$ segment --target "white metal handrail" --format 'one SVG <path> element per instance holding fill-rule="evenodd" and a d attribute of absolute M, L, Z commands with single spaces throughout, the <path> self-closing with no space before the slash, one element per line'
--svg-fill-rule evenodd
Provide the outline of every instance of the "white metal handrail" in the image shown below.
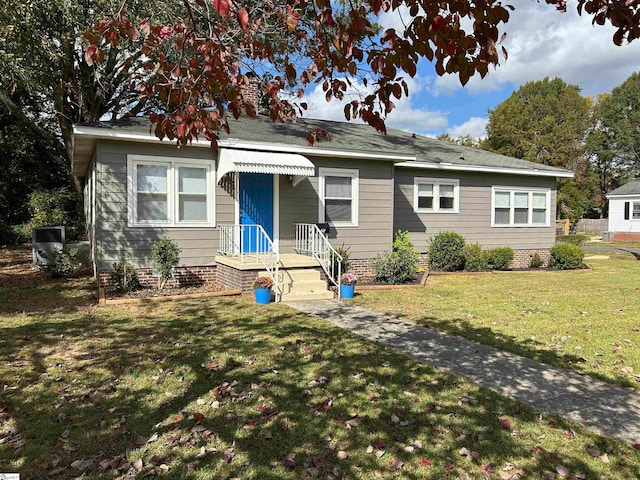
<path fill-rule="evenodd" d="M 280 301 L 279 268 L 280 261 L 278 252 L 273 241 L 269 236 L 261 225 L 253 224 L 246 225 L 234 224 L 227 224 L 225 225 L 219 225 L 220 235 L 220 247 L 218 251 L 221 255 L 237 258 L 241 264 L 248 263 L 261 263 L 274 282 L 274 289 L 276 302 Z M 255 251 L 245 251 L 244 244 L 255 246 Z"/>
<path fill-rule="evenodd" d="M 295 249 L 299 254 L 311 256 L 317 260 L 322 267 L 331 283 L 338 287 L 338 298 L 340 298 L 340 289 L 339 285 L 341 273 L 342 257 L 333 247 L 325 235 L 316 224 L 312 224 L 296 223 L 296 238 Z"/>

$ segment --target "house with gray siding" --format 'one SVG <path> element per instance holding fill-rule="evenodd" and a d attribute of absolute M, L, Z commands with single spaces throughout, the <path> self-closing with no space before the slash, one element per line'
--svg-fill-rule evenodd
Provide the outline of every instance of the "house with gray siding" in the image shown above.
<path fill-rule="evenodd" d="M 84 179 L 87 226 L 96 274 L 103 284 L 114 262 L 125 260 L 136 266 L 144 282 L 153 282 L 151 245 L 165 234 L 175 240 L 182 250 L 175 281 L 182 283 L 210 281 L 246 291 L 258 274 L 270 275 L 277 281 L 276 298 L 321 298 L 332 294 L 326 288 L 339 277 L 336 246 L 349 248 L 352 272 L 371 276 L 370 259 L 391 249 L 395 230 L 408 231 L 417 251 L 425 255 L 432 236 L 443 230 L 453 230 L 484 247 L 509 246 L 515 250 L 514 267 L 526 267 L 534 252 L 546 259 L 555 239 L 556 178 L 574 176 L 571 172 L 391 129 L 384 136 L 366 125 L 305 119 L 285 124 L 271 122 L 267 116 L 230 120 L 230 134 L 223 134 L 215 151 L 204 138 L 179 149 L 174 143 L 154 137 L 147 118 L 138 117 L 110 123 L 76 125 L 74 129 L 74 174 Z M 328 131 L 330 138 L 311 147 L 305 142 L 308 131 L 318 128 Z"/>

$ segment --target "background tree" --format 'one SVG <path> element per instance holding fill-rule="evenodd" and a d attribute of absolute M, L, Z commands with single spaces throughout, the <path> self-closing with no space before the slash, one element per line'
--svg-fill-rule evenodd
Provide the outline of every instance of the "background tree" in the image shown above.
<path fill-rule="evenodd" d="M 487 126 L 487 139 L 484 143 L 485 148 L 495 152 L 538 163 L 564 168 L 575 169 L 585 153 L 584 139 L 589 123 L 589 101 L 581 96 L 579 86 L 566 84 L 561 78 L 552 79 L 546 78 L 540 81 L 527 82 L 494 109 L 489 111 L 489 120 Z"/>
<path fill-rule="evenodd" d="M 611 94 L 602 98 L 599 103 L 596 114 L 598 126 L 594 133 L 596 141 L 599 162 L 607 162 L 610 177 L 612 182 L 623 177 L 632 178 L 640 175 L 640 73 L 634 73 L 621 84 L 613 89 Z"/>
<path fill-rule="evenodd" d="M 444 133 L 435 137 L 439 140 L 445 141 L 456 144 L 462 146 L 476 148 L 480 148 L 481 143 L 481 139 L 472 136 L 468 134 L 456 137 L 452 137 L 449 133 Z"/>
<path fill-rule="evenodd" d="M 139 75 L 143 72 L 140 47 L 135 38 L 116 43 L 102 52 L 100 65 L 86 64 L 81 35 L 100 18 L 114 13 L 114 2 L 107 0 L 83 0 L 71 2 L 64 0 L 11 0 L 0 9 L 0 42 L 4 46 L 0 52 L 0 103 L 12 120 L 50 144 L 69 165 L 72 154 L 71 136 L 73 123 L 97 121 L 108 115 L 112 117 L 126 113 L 135 114 L 141 110 L 138 93 L 129 88 L 129 77 L 135 72 Z M 171 2 L 131 2 L 130 13 L 136 21 L 146 18 L 162 21 L 167 19 L 172 6 Z"/>
<path fill-rule="evenodd" d="M 602 121 L 603 115 L 603 108 L 608 114 L 615 113 L 611 111 L 611 94 L 600 94 L 594 103 L 592 113 L 592 126 L 587 137 L 587 147 L 590 154 L 589 160 L 591 169 L 597 180 L 596 199 L 603 217 L 608 216 L 608 202 L 606 198 L 606 194 L 626 182 L 632 170 L 625 161 L 625 157 L 620 154 L 621 150 L 616 144 L 614 137 L 613 130 Z M 624 115 L 623 111 L 619 111 L 616 115 Z M 611 119 L 606 119 L 605 123 L 609 123 Z"/>
<path fill-rule="evenodd" d="M 569 169 L 575 172 L 576 178 L 559 182 L 558 203 L 558 214 L 563 218 L 568 218 L 574 223 L 586 213 L 594 215 L 595 184 L 587 160 L 587 150 L 585 139 L 591 121 L 590 112 L 590 100 L 582 97 L 578 86 L 566 84 L 561 78 L 551 79 L 546 78 L 540 81 L 526 83 L 493 110 L 489 110 L 489 120 L 487 126 L 487 139 L 482 143 L 482 147 L 491 151 L 538 163 Z"/>

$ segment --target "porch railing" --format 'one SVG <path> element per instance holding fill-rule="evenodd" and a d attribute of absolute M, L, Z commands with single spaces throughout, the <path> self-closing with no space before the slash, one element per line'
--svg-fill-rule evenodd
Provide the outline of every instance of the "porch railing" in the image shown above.
<path fill-rule="evenodd" d="M 317 260 L 322 267 L 330 282 L 337 287 L 338 293 L 338 298 L 340 298 L 340 290 L 339 285 L 341 273 L 341 265 L 343 258 L 333 247 L 329 241 L 316 224 L 308 224 L 298 223 L 296 226 L 296 236 L 295 249 L 299 254 L 311 256 Z"/>
<path fill-rule="evenodd" d="M 275 247 L 274 243 L 261 225 L 252 224 L 246 225 L 229 224 L 225 225 L 219 225 L 220 235 L 220 247 L 217 251 L 222 255 L 233 258 L 237 258 L 241 264 L 250 263 L 259 263 L 263 265 L 268 274 L 274 280 L 274 289 L 276 302 L 280 300 L 279 269 L 279 253 Z"/>

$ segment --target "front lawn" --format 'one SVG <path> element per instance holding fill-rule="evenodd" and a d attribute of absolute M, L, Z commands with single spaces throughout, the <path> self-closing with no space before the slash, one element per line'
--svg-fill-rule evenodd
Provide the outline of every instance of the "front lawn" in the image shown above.
<path fill-rule="evenodd" d="M 0 472 L 20 471 L 23 478 L 105 478 L 157 475 L 161 478 L 215 479 L 466 478 L 553 478 L 560 475 L 591 479 L 640 478 L 640 452 L 477 387 L 359 339 L 319 319 L 300 314 L 282 305 L 258 306 L 248 299 L 198 299 L 139 306 L 94 307 L 94 293 L 88 280 L 44 281 L 28 270 L 0 268 Z"/>
<path fill-rule="evenodd" d="M 364 291 L 354 299 L 357 304 L 399 317 L 435 329 L 444 331 L 550 364 L 585 373 L 609 382 L 636 388 L 640 379 L 640 262 L 629 254 L 612 254 L 610 260 L 587 260 L 592 269 L 566 272 L 515 272 L 484 274 L 430 276 L 426 288 L 369 292 Z"/>

